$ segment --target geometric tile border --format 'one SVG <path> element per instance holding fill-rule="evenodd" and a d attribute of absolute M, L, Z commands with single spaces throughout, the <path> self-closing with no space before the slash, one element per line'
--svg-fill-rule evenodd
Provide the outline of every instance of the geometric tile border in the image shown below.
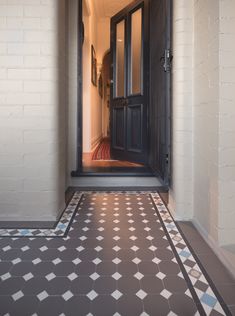
<path fill-rule="evenodd" d="M 162 200 L 158 193 L 150 193 L 152 199 L 156 207 L 156 209 L 161 221 L 167 237 L 174 252 L 179 265 L 181 266 L 181 270 L 188 285 L 192 295 L 196 303 L 199 302 L 198 308 L 201 315 L 232 315 L 228 308 L 217 291 L 209 278 L 202 270 L 199 266 L 199 261 L 189 248 L 170 213 L 165 205 Z"/>
<path fill-rule="evenodd" d="M 48 228 L 44 229 L 36 228 L 18 228 L 20 229 L 14 228 L 4 228 L 0 229 L 0 237 L 10 237 L 14 238 L 23 237 L 48 237 L 46 238 L 55 237 L 66 237 L 66 236 L 73 221 L 77 208 L 82 197 L 82 193 L 80 192 L 75 192 L 70 202 L 66 208 L 63 212 L 60 218 L 54 228 Z"/>
<path fill-rule="evenodd" d="M 75 192 L 70 202 L 62 214 L 58 222 L 54 228 L 45 229 L 31 228 L 24 229 L 8 228 L 0 229 L 0 238 L 4 237 L 13 238 L 26 237 L 33 238 L 37 237 L 52 238 L 61 237 L 66 238 L 72 224 L 82 198 L 83 194 L 97 193 L 134 194 L 144 194 L 150 196 L 154 207 L 156 211 L 163 230 L 173 253 L 181 271 L 179 274 L 188 284 L 188 288 L 185 294 L 194 300 L 199 311 L 194 315 L 232 315 L 211 281 L 201 266 L 200 262 L 187 243 L 170 213 L 158 193 L 146 191 L 109 191 L 107 192 L 91 191 L 85 192 Z M 143 297 L 144 293 L 141 292 L 138 294 Z M 20 291 L 17 295 L 21 295 Z"/>

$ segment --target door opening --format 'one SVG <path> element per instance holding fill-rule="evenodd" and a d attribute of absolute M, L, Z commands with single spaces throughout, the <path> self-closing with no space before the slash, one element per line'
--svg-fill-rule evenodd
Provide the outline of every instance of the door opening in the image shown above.
<path fill-rule="evenodd" d="M 120 173 L 124 175 L 160 175 L 164 182 L 168 181 L 169 152 L 169 119 L 170 115 L 169 108 L 170 76 L 164 69 L 162 63 L 162 55 L 170 41 L 169 14 L 172 0 L 161 0 L 157 1 L 149 0 L 125 0 L 121 2 L 117 0 L 91 1 L 79 0 L 79 15 L 78 32 L 79 36 L 78 55 L 78 107 L 78 137 L 77 171 L 72 175 L 89 174 L 109 174 Z M 152 10 L 157 14 L 154 18 Z"/>

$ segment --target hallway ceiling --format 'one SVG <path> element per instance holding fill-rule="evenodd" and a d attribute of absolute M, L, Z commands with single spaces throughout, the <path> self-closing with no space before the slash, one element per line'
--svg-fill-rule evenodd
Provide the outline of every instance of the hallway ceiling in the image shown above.
<path fill-rule="evenodd" d="M 114 15 L 126 6 L 132 2 L 134 1 L 132 0 L 93 0 L 96 12 L 98 17 L 100 18 L 111 17 Z"/>

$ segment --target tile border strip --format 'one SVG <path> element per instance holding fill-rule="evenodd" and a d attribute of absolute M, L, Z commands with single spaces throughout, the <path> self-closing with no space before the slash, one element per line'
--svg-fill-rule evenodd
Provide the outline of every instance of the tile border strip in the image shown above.
<path fill-rule="evenodd" d="M 53 228 L 0 228 L 0 238 L 8 237 L 9 238 L 40 238 L 49 238 L 66 237 L 72 223 L 78 207 L 81 201 L 83 194 L 82 192 L 75 192 L 72 197 L 69 203 L 65 209 L 62 213 L 59 219 Z"/>
<path fill-rule="evenodd" d="M 179 263 L 182 268 L 182 272 L 195 300 L 195 293 L 197 297 L 195 301 L 201 304 L 197 306 L 203 308 L 203 312 L 202 315 L 211 315 L 214 311 L 222 315 L 228 316 L 232 315 L 212 281 L 209 277 L 196 255 L 192 249 L 188 244 L 187 240 L 183 234 L 167 208 L 158 193 L 150 193 L 153 203 L 160 218 L 167 237 Z M 207 289 L 203 292 L 197 285 L 197 280 L 203 283 Z M 187 259 L 194 263 L 193 267 L 187 265 Z"/>

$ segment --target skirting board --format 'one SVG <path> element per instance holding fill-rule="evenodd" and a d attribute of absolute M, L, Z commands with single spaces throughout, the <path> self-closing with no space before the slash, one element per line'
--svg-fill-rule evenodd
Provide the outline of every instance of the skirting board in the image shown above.
<path fill-rule="evenodd" d="M 226 250 L 221 247 L 218 246 L 218 245 L 213 239 L 206 231 L 202 226 L 197 219 L 193 218 L 192 221 L 193 224 L 206 242 L 213 250 L 216 255 L 223 264 L 228 270 L 234 279 L 235 277 L 235 256 L 233 253 L 234 257 L 234 261 L 233 259 L 234 264 L 231 264 L 231 261 L 226 254 Z"/>

